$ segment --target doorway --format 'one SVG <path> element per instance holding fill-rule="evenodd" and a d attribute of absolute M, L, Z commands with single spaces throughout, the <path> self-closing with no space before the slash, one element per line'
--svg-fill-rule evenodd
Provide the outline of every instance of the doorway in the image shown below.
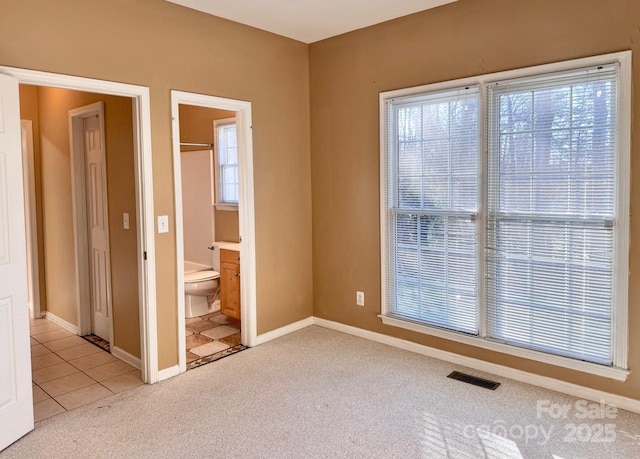
<path fill-rule="evenodd" d="M 130 98 L 133 118 L 133 138 L 135 181 L 135 213 L 139 223 L 135 237 L 137 244 L 137 269 L 140 281 L 138 287 L 140 327 L 140 365 L 142 382 L 153 383 L 158 381 L 157 356 L 157 338 L 155 300 L 155 270 L 154 225 L 151 158 L 149 90 L 144 87 L 0 66 L 2 77 L 2 94 L 10 110 L 4 113 L 4 133 L 10 136 L 11 143 L 6 170 L 1 175 L 4 179 L 8 177 L 20 177 L 18 188 L 22 189 L 22 164 L 13 158 L 20 155 L 20 128 L 18 113 L 18 84 L 91 92 Z M 6 324 L 13 340 L 7 340 L 2 347 L 0 354 L 14 357 L 3 361 L 3 370 L 14 376 L 14 387 L 2 392 L 1 397 L 9 396 L 13 403 L 0 406 L 0 419 L 3 424 L 15 423 L 16 428 L 0 435 L 0 443 L 4 446 L 33 428 L 33 417 L 31 373 L 28 359 L 18 358 L 29 355 L 29 323 L 22 317 L 29 314 L 26 310 L 14 311 L 13 319 Z M 24 205 L 20 191 L 20 199 L 8 204 L 8 208 L 0 222 L 1 228 L 11 224 L 13 234 L 25 234 Z M 27 271 L 25 262 L 25 269 L 18 269 L 11 283 L 3 283 L 3 289 L 19 304 L 27 304 Z M 19 264 L 18 258 L 27 257 L 24 242 L 17 238 L 11 241 L 15 264 Z M 8 220 L 8 215 L 17 217 Z"/>
<path fill-rule="evenodd" d="M 59 89 L 126 98 L 131 101 L 130 112 L 132 117 L 134 186 L 132 190 L 134 203 L 132 211 L 138 223 L 135 233 L 136 247 L 136 269 L 139 280 L 137 295 L 139 302 L 140 334 L 141 338 L 141 368 L 143 381 L 147 383 L 158 382 L 157 355 L 157 333 L 155 303 L 155 252 L 153 196 L 153 182 L 151 162 L 150 110 L 149 91 L 146 87 L 90 79 L 8 67 L 0 67 L 0 73 L 16 78 L 20 84 L 53 89 Z M 85 314 L 82 321 L 78 326 L 80 332 L 86 330 L 86 322 L 91 319 Z M 68 131 L 68 118 L 64 121 Z"/>
<path fill-rule="evenodd" d="M 33 177 L 37 189 L 35 206 L 25 213 L 27 223 L 36 220 L 33 233 L 41 236 L 42 254 L 27 251 L 27 265 L 40 265 L 45 282 L 34 283 L 34 291 L 47 290 L 46 301 L 42 301 L 43 319 L 35 314 L 30 324 L 35 420 L 41 420 L 64 409 L 68 410 L 141 384 L 139 282 L 137 272 L 137 229 L 135 192 L 133 115 L 131 98 L 42 86 L 19 85 L 21 117 L 32 122 L 34 162 L 26 175 Z M 124 213 L 134 215 L 125 226 L 119 217 Z M 25 196 L 30 193 L 26 185 Z"/>
<path fill-rule="evenodd" d="M 76 273 L 79 304 L 79 335 L 92 335 L 96 342 L 108 343 L 109 349 L 113 348 L 113 296 L 111 278 L 111 261 L 109 215 L 109 190 L 106 145 L 105 118 L 105 101 L 99 101 L 92 104 L 70 110 L 69 117 L 72 189 L 72 197 L 74 214 L 75 252 Z M 123 212 L 123 228 L 126 232 L 130 229 L 129 212 Z M 119 203 L 126 211 L 131 203 Z M 119 186 L 126 185 L 126 180 L 120 180 Z M 123 177 L 125 171 L 119 170 L 118 176 Z M 137 272 L 133 271 L 127 275 L 137 276 Z M 121 99 L 117 102 L 127 102 Z"/>
<path fill-rule="evenodd" d="M 176 235 L 178 302 L 179 370 L 184 373 L 201 356 L 197 353 L 187 353 L 187 335 L 197 334 L 197 328 L 204 328 L 202 335 L 210 341 L 203 340 L 200 354 L 207 350 L 218 350 L 212 359 L 222 356 L 238 345 L 251 346 L 256 345 L 255 272 L 255 230 L 253 193 L 251 104 L 247 102 L 172 90 L 173 147 L 176 219 Z M 211 243 L 197 242 L 195 252 L 190 240 L 194 237 L 187 222 L 201 196 L 205 198 L 200 204 L 206 217 L 202 225 L 195 225 L 200 231 L 204 227 Z M 214 288 L 218 285 L 217 297 L 206 298 L 205 303 L 189 294 L 193 286 L 192 277 L 199 276 L 210 267 L 212 274 L 207 281 Z M 197 119 L 204 120 L 204 131 L 186 134 L 186 118 L 198 112 L 203 115 Z M 184 176 L 183 169 L 206 171 L 198 190 L 189 190 L 195 174 Z M 239 340 L 233 336 L 233 327 L 241 329 Z M 191 337 L 190 344 L 199 344 Z M 198 309 L 198 301 L 203 309 Z M 194 165 L 199 161 L 202 166 Z"/>

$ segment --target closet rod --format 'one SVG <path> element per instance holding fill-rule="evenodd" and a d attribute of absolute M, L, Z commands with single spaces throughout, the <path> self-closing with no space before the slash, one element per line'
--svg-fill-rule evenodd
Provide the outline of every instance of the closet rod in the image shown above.
<path fill-rule="evenodd" d="M 210 143 L 195 143 L 185 142 L 181 142 L 180 145 L 181 146 L 203 147 L 214 147 L 214 144 Z"/>

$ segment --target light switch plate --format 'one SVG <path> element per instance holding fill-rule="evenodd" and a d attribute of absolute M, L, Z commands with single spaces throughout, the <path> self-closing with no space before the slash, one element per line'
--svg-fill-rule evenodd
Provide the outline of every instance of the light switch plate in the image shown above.
<path fill-rule="evenodd" d="M 129 213 L 123 213 L 123 228 L 126 230 L 130 229 Z"/>
<path fill-rule="evenodd" d="M 158 233 L 160 234 L 169 232 L 169 222 L 168 217 L 167 215 L 157 216 L 158 224 Z"/>

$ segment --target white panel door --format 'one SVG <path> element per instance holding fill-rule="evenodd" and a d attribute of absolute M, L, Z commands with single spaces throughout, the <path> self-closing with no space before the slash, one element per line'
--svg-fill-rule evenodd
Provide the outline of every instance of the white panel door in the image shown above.
<path fill-rule="evenodd" d="M 33 414 L 29 330 L 29 312 L 28 308 L 23 184 L 18 85 L 17 79 L 0 74 L 0 449 L 3 449 L 33 429 L 34 421 Z"/>
<path fill-rule="evenodd" d="M 105 157 L 103 149 L 101 122 L 96 114 L 83 119 L 83 126 L 85 150 L 87 210 L 89 237 L 89 244 L 91 297 L 93 333 L 110 342 L 111 321 L 110 293 L 109 238 L 108 230 Z"/>

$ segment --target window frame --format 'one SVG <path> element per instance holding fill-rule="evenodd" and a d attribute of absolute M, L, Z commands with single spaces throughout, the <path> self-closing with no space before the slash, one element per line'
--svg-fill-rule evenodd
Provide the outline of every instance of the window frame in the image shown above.
<path fill-rule="evenodd" d="M 219 147 L 219 136 L 218 131 L 220 127 L 231 125 L 236 125 L 237 130 L 237 122 L 236 117 L 231 117 L 217 120 L 214 120 L 213 124 L 214 134 L 214 147 L 215 181 L 216 182 L 215 189 L 215 208 L 218 210 L 227 210 L 238 211 L 239 202 L 226 202 L 221 199 L 223 194 L 222 190 L 223 184 L 221 178 L 221 169 Z M 237 163 L 235 167 L 239 167 Z"/>
<path fill-rule="evenodd" d="M 629 248 L 630 179 L 631 121 L 631 51 L 620 52 L 524 68 L 384 92 L 379 94 L 380 112 L 380 216 L 381 246 L 381 319 L 383 324 L 414 331 L 497 352 L 584 372 L 624 382 L 628 376 L 628 294 Z M 613 339 L 613 366 L 608 366 L 493 341 L 486 338 L 485 257 L 487 209 L 488 151 L 489 146 L 488 117 L 488 89 L 492 83 L 526 77 L 532 77 L 615 63 L 619 65 L 617 102 L 618 118 L 615 166 L 616 180 L 615 205 L 616 231 L 614 235 Z M 468 86 L 478 86 L 480 90 L 479 112 L 480 150 L 478 161 L 479 168 L 478 241 L 478 318 L 479 332 L 476 336 L 400 319 L 389 316 L 387 273 L 392 267 L 389 258 L 389 235 L 387 229 L 387 216 L 389 211 L 387 189 L 391 173 L 395 181 L 395 171 L 390 165 L 388 154 L 388 103 L 395 98 L 445 91 Z"/>

